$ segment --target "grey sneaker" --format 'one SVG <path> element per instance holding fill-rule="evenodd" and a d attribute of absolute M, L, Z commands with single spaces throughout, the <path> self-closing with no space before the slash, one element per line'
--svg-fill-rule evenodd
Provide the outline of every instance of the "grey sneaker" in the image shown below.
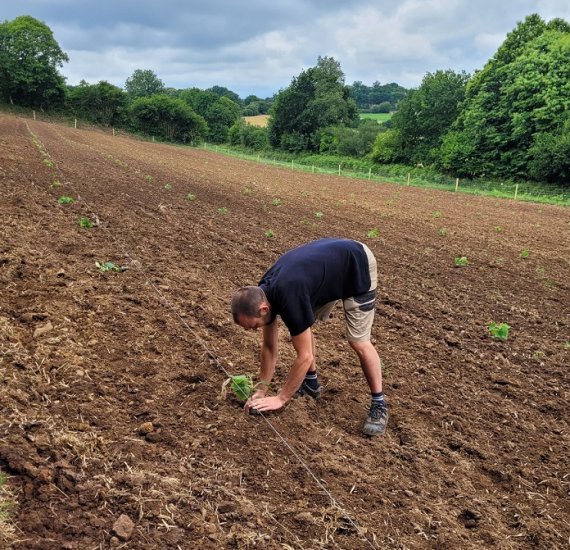
<path fill-rule="evenodd" d="M 319 399 L 321 395 L 322 386 L 319 384 L 316 390 L 312 388 L 304 381 L 303 381 L 302 385 L 296 393 L 295 396 L 296 397 L 307 395 L 315 399 Z"/>
<path fill-rule="evenodd" d="M 368 416 L 364 424 L 363 429 L 364 434 L 371 436 L 381 435 L 385 432 L 389 416 L 387 406 L 377 403 L 372 403 Z"/>

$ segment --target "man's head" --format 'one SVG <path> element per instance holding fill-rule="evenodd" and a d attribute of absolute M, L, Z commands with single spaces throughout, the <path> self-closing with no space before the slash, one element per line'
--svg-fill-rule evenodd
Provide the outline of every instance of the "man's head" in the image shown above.
<path fill-rule="evenodd" d="M 240 288 L 234 293 L 231 303 L 231 308 L 234 321 L 244 328 L 253 330 L 265 326 L 271 322 L 271 307 L 263 290 L 257 286 L 245 286 Z"/>

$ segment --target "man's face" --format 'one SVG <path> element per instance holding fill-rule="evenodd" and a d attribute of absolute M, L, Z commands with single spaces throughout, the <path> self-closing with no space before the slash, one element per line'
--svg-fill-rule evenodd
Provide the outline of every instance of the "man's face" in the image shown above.
<path fill-rule="evenodd" d="M 269 324 L 271 317 L 269 309 L 267 306 L 262 306 L 259 311 L 259 315 L 255 317 L 241 316 L 238 319 L 238 324 L 247 330 L 255 330 Z"/>

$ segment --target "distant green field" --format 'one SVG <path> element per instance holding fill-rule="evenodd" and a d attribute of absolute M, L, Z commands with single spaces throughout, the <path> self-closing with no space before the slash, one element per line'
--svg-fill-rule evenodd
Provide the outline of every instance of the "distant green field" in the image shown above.
<path fill-rule="evenodd" d="M 375 120 L 379 123 L 381 123 L 385 122 L 391 118 L 392 117 L 392 113 L 359 113 L 360 120 L 361 119 L 371 119 Z"/>

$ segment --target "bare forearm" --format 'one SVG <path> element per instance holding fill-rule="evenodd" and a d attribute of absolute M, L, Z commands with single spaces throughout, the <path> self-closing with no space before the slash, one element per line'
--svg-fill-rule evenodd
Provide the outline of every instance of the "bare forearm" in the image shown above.
<path fill-rule="evenodd" d="M 279 393 L 286 401 L 290 400 L 301 385 L 311 365 L 313 359 L 309 356 L 304 356 L 302 357 L 297 357 L 294 362 L 291 368 L 286 381 Z"/>
<path fill-rule="evenodd" d="M 269 384 L 273 377 L 275 371 L 276 363 L 276 354 L 270 349 L 263 347 L 261 353 L 260 380 L 262 382 Z"/>

